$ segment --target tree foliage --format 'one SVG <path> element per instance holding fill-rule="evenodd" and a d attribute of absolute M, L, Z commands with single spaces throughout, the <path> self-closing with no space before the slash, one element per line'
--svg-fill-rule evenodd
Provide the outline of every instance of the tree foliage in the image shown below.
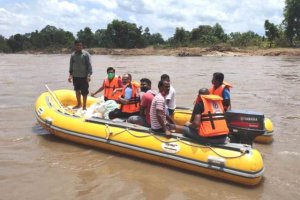
<path fill-rule="evenodd" d="M 40 31 L 40 32 L 36 30 L 36 31 L 31 33 L 27 33 L 23 35 L 19 34 L 13 35 L 8 39 L 6 43 L 12 52 L 16 52 L 26 50 L 38 50 L 48 48 L 52 48 L 71 47 L 73 44 L 75 39 L 72 33 L 68 31 L 64 31 L 63 29 L 57 29 L 57 28 L 53 26 L 47 25 L 47 26 Z M 0 51 L 3 50 L 1 47 Z"/>
<path fill-rule="evenodd" d="M 26 39 L 25 37 L 20 34 L 17 34 L 12 36 L 8 39 L 7 43 L 10 47 L 12 51 L 13 52 L 17 52 L 23 50 L 23 44 Z"/>
<path fill-rule="evenodd" d="M 210 45 L 214 45 L 218 43 L 223 43 L 227 41 L 228 40 L 228 36 L 225 34 L 223 29 L 221 25 L 217 23 L 213 26 L 213 27 L 209 25 L 201 25 L 197 27 L 199 28 L 194 28 L 191 32 L 191 36 L 190 41 L 196 45 L 205 46 Z"/>
<path fill-rule="evenodd" d="M 284 16 L 284 20 L 283 23 L 285 26 L 285 32 L 288 39 L 291 45 L 294 45 L 295 40 L 299 42 L 300 40 L 300 0 L 285 0 Z"/>
<path fill-rule="evenodd" d="M 151 34 L 149 39 L 148 40 L 148 44 L 151 45 L 160 45 L 164 44 L 164 39 L 163 39 L 161 34 L 159 33 L 153 33 L 155 34 Z"/>
<path fill-rule="evenodd" d="M 164 44 L 164 41 L 161 34 L 160 33 L 156 33 L 152 34 L 151 35 L 150 30 L 147 26 L 144 30 L 143 35 L 142 33 L 142 38 L 144 42 L 145 46 L 152 45 L 159 45 Z"/>
<path fill-rule="evenodd" d="M 84 30 L 80 30 L 77 34 L 77 38 L 81 41 L 82 41 L 85 46 L 89 48 L 90 47 L 91 47 L 95 46 L 94 35 L 94 34 L 90 28 L 89 27 L 85 27 Z"/>
<path fill-rule="evenodd" d="M 290 43 L 287 37 L 286 36 L 284 26 L 282 23 L 281 25 L 280 25 L 276 28 L 278 28 L 278 37 L 276 37 L 274 42 L 277 47 L 290 47 Z"/>
<path fill-rule="evenodd" d="M 275 39 L 279 37 L 279 31 L 275 24 L 271 23 L 267 20 L 265 20 L 264 26 L 265 30 L 265 34 L 269 41 L 270 42 L 269 47 L 271 47 Z"/>
<path fill-rule="evenodd" d="M 171 45 L 178 46 L 187 46 L 189 42 L 190 36 L 190 32 L 185 30 L 183 27 L 179 27 L 181 28 L 176 28 L 175 34 L 173 36 L 169 41 L 171 44 Z"/>
<path fill-rule="evenodd" d="M 111 39 L 110 43 L 112 46 L 110 47 L 117 48 L 140 48 L 145 46 L 142 37 L 142 27 L 137 28 L 136 24 L 132 23 L 129 23 L 125 21 L 113 20 L 112 23 L 108 24 L 107 27 L 107 34 L 109 35 L 108 39 Z"/>
<path fill-rule="evenodd" d="M 229 37 L 230 44 L 233 46 L 241 47 L 254 46 L 258 46 L 260 45 L 262 41 L 262 37 L 252 31 L 250 31 L 243 33 L 237 32 L 231 33 Z"/>
<path fill-rule="evenodd" d="M 11 52 L 11 48 L 9 46 L 7 42 L 7 40 L 4 36 L 0 35 L 0 52 L 3 53 L 7 53 Z"/>
<path fill-rule="evenodd" d="M 97 47 L 109 47 L 113 46 L 112 41 L 110 37 L 107 33 L 106 29 L 99 29 L 95 32 L 94 37 L 94 45 Z"/>
<path fill-rule="evenodd" d="M 264 25 L 265 29 L 265 36 L 261 36 L 252 31 L 244 32 L 234 32 L 226 34 L 222 26 L 218 23 L 212 26 L 208 25 L 199 25 L 190 31 L 187 30 L 182 27 L 177 27 L 172 37 L 165 41 L 160 33 L 151 33 L 148 27 L 143 30 L 142 26 L 138 27 L 135 23 L 131 23 L 124 21 L 114 20 L 107 25 L 106 29 L 97 29 L 94 34 L 90 27 L 79 30 L 76 35 L 76 38 L 82 41 L 87 48 L 93 47 L 114 48 L 141 48 L 153 45 L 163 45 L 166 47 L 197 47 L 223 45 L 237 47 L 247 47 L 252 46 L 265 47 L 266 43 L 264 39 L 266 35 L 270 46 L 286 47 L 300 44 L 300 0 L 285 0 L 284 20 L 281 24 L 277 25 L 269 22 L 269 20 L 265 20 Z M 0 35 L 0 52 L 17 52 L 27 50 L 55 50 L 63 48 L 67 48 L 71 49 L 74 43 L 75 39 L 74 35 L 70 32 L 55 27 L 55 26 L 48 25 L 40 31 L 37 30 L 33 32 L 24 34 L 16 34 L 11 36 L 7 39 Z"/>

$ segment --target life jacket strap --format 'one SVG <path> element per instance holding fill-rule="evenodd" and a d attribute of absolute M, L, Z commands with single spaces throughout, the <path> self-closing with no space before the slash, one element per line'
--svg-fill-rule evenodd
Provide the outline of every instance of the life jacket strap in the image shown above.
<path fill-rule="evenodd" d="M 208 111 L 208 114 L 203 114 L 201 118 L 201 121 L 210 121 L 210 122 L 212 129 L 216 129 L 214 121 L 217 120 L 225 120 L 225 117 L 223 113 L 213 113 L 212 115 L 211 111 Z"/>
<path fill-rule="evenodd" d="M 210 123 L 211 123 L 212 129 L 215 129 L 215 125 L 214 122 L 213 117 L 210 111 L 208 111 L 208 115 Z"/>

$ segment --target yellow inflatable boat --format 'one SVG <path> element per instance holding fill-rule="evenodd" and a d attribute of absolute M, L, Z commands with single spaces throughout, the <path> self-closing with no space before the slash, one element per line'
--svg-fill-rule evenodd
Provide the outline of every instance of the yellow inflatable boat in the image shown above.
<path fill-rule="evenodd" d="M 225 116 L 226 116 L 227 123 L 230 131 L 229 136 L 233 142 L 242 143 L 246 143 L 252 145 L 252 141 L 259 143 L 268 144 L 273 141 L 273 123 L 269 118 L 265 118 L 263 114 L 257 112 L 242 110 L 233 110 L 231 111 L 227 111 Z M 175 109 L 174 113 L 171 118 L 179 125 L 183 125 L 191 119 L 192 109 L 180 107 Z"/>
<path fill-rule="evenodd" d="M 93 146 L 112 151 L 153 161 L 159 163 L 210 176 L 223 179 L 245 185 L 257 185 L 261 181 L 264 171 L 263 161 L 260 152 L 248 145 L 242 144 L 230 143 L 217 145 L 199 144 L 179 134 L 174 133 L 171 138 L 166 138 L 164 134 L 151 132 L 148 128 L 132 124 L 119 120 L 109 120 L 96 117 L 87 117 L 83 114 L 78 114 L 68 107 L 75 105 L 76 101 L 75 92 L 70 90 L 57 90 L 52 92 L 52 90 L 41 94 L 36 101 L 35 109 L 37 120 L 42 126 L 52 134 L 61 138 L 79 143 Z M 88 107 L 97 102 L 97 98 L 88 97 L 87 102 Z"/>

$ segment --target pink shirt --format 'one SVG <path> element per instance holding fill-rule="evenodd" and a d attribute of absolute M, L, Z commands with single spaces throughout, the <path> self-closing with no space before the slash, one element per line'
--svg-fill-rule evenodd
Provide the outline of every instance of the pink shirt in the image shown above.
<path fill-rule="evenodd" d="M 150 91 L 148 91 L 144 94 L 143 95 L 141 101 L 141 106 L 145 108 L 145 113 L 146 111 L 145 117 L 146 123 L 150 125 L 150 110 L 152 101 L 155 95 L 154 93 L 153 95 L 153 92 L 149 90 Z"/>
<path fill-rule="evenodd" d="M 163 114 L 164 123 L 166 124 L 166 111 L 165 113 L 166 108 L 165 103 L 165 98 L 160 94 L 162 93 L 159 93 L 153 98 L 150 111 L 151 127 L 153 129 L 158 129 L 162 128 L 162 127 L 159 122 L 157 116 L 157 110 L 161 110 Z"/>

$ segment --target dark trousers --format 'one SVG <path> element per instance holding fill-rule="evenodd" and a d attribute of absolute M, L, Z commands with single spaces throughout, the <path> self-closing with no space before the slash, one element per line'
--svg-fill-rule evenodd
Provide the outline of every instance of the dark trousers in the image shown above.
<path fill-rule="evenodd" d="M 109 119 L 122 118 L 127 118 L 134 115 L 139 115 L 139 112 L 129 113 L 123 112 L 119 109 L 116 109 L 112 111 L 109 113 Z"/>

